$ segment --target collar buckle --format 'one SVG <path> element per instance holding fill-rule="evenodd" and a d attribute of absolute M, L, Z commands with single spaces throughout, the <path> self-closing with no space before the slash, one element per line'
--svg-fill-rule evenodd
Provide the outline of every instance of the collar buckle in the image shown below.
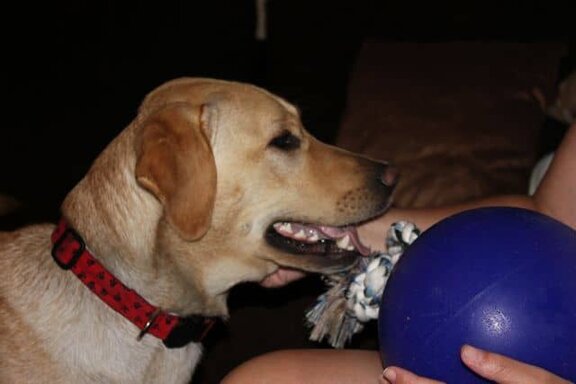
<path fill-rule="evenodd" d="M 157 308 L 150 316 L 144 327 L 140 332 L 137 337 L 138 342 L 139 341 L 143 338 L 145 334 L 147 334 L 156 319 L 160 314 L 162 312 L 160 308 Z"/>

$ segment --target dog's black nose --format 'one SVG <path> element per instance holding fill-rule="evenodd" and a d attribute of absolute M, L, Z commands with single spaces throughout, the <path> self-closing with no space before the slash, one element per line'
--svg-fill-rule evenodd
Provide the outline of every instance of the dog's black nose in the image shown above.
<path fill-rule="evenodd" d="M 383 184 L 389 187 L 393 187 L 397 184 L 399 176 L 399 169 L 394 166 L 388 164 L 388 165 L 385 166 L 383 171 L 380 176 L 380 179 Z"/>

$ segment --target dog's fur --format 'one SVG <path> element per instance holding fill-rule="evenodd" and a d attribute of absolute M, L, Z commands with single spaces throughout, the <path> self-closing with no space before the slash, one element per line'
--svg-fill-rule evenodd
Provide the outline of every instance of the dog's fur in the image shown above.
<path fill-rule="evenodd" d="M 150 93 L 143 102 L 136 118 L 100 155 L 85 176 L 66 197 L 61 208 L 63 216 L 80 233 L 93 255 L 124 283 L 153 304 L 178 315 L 198 314 L 227 317 L 227 291 L 238 282 L 259 281 L 285 267 L 326 274 L 350 267 L 355 259 L 291 254 L 269 245 L 264 238 L 265 230 L 275 221 L 292 221 L 337 226 L 360 222 L 381 213 L 388 206 L 393 176 L 386 173 L 386 165 L 318 142 L 303 129 L 297 109 L 282 99 L 256 87 L 246 84 L 209 79 L 184 78 L 168 82 Z M 168 349 L 152 335 L 137 341 L 138 329 L 103 303 L 70 272 L 61 270 L 50 257 L 52 224 L 28 226 L 12 233 L 0 233 L 0 383 L 187 383 L 201 354 L 201 345 L 193 343 L 178 349 Z M 300 146 L 283 145 L 281 138 L 287 134 L 289 139 L 299 138 Z"/>

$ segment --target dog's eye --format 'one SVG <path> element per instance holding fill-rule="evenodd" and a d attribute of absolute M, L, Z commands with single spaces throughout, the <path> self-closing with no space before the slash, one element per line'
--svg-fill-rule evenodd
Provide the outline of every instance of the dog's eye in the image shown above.
<path fill-rule="evenodd" d="M 269 146 L 275 147 L 279 149 L 289 151 L 297 149 L 300 147 L 300 139 L 287 131 L 281 134 L 270 141 Z"/>

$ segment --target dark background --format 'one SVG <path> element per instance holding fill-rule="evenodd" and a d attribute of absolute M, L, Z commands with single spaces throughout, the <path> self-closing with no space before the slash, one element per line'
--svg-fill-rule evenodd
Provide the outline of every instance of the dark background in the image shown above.
<path fill-rule="evenodd" d="M 3 5 L 2 54 L 4 80 L 0 142 L 0 192 L 16 197 L 24 204 L 18 213 L 0 219 L 3 230 L 25 223 L 57 219 L 59 205 L 66 193 L 84 174 L 92 161 L 108 142 L 128 124 L 145 94 L 164 81 L 181 76 L 204 76 L 251 82 L 269 89 L 299 106 L 306 126 L 317 137 L 327 142 L 334 141 L 345 104 L 347 81 L 362 40 L 372 37 L 393 41 L 565 41 L 571 49 L 566 63 L 558 68 L 560 78 L 575 56 L 573 11 L 568 10 L 568 2 L 541 1 L 459 2 L 280 0 L 268 0 L 268 38 L 264 41 L 255 40 L 256 12 L 254 0 L 221 0 L 103 1 L 35 2 Z M 298 299 L 303 292 L 319 292 L 322 288 L 316 279 L 310 278 L 285 289 L 269 292 L 250 286 L 236 289 L 230 298 L 232 314 L 251 308 L 277 314 L 285 309 L 281 303 Z M 282 329 L 275 329 L 273 316 L 264 324 L 245 324 L 247 338 L 255 343 L 254 354 L 280 347 L 296 347 L 307 345 L 304 339 L 282 339 Z M 248 356 L 244 355 L 228 360 L 221 370 L 202 365 L 195 379 L 197 383 L 217 382 L 222 373 Z M 207 344 L 207 357 L 230 336 L 224 326 L 216 331 Z M 294 327 L 301 327 L 301 313 L 288 312 L 279 315 L 293 320 Z"/>
<path fill-rule="evenodd" d="M 568 40 L 573 38 L 574 22 L 566 2 L 535 1 L 467 2 L 411 2 L 319 0 L 268 0 L 268 38 L 265 42 L 255 40 L 255 0 L 245 0 L 81 1 L 24 2 L 4 6 L 2 34 L 4 78 L 3 125 L 0 141 L 0 191 L 16 196 L 32 208 L 29 213 L 34 219 L 54 218 L 58 213 L 58 203 L 85 171 L 98 152 L 134 117 L 137 106 L 148 91 L 166 80 L 180 76 L 205 76 L 252 82 L 276 92 L 299 106 L 308 129 L 323 141 L 332 142 L 338 127 L 345 100 L 347 78 L 363 38 L 377 36 L 385 39 L 410 41 L 479 40 Z"/>

